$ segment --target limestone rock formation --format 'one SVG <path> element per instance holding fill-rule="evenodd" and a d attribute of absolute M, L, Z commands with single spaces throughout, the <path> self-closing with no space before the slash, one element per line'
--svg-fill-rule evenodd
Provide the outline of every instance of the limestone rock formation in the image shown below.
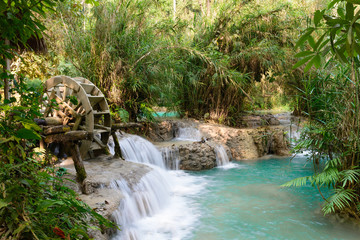
<path fill-rule="evenodd" d="M 179 151 L 180 161 L 180 169 L 185 170 L 189 170 L 196 171 L 210 169 L 216 167 L 216 156 L 214 148 L 207 143 L 195 142 L 193 143 L 181 145 L 178 147 Z"/>

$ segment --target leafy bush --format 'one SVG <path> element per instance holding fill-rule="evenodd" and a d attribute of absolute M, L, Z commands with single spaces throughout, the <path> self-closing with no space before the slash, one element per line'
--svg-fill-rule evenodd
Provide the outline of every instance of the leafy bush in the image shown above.
<path fill-rule="evenodd" d="M 321 69 L 313 73 L 313 76 L 303 81 L 301 92 L 301 97 L 305 100 L 306 108 L 305 114 L 309 117 L 309 124 L 302 133 L 301 139 L 296 149 L 300 150 L 304 148 L 311 150 L 310 160 L 314 163 L 315 175 L 294 180 L 285 186 L 297 186 L 309 183 L 317 187 L 326 186 L 332 189 L 333 193 L 325 202 L 323 209 L 325 213 L 344 212 L 360 220 L 360 116 L 359 112 L 360 106 L 359 96 L 360 84 L 359 60 L 360 52 L 360 12 L 358 8 L 359 3 L 355 1 L 332 0 L 327 9 L 319 10 L 315 12 L 312 26 L 306 29 L 296 45 L 302 47 L 302 51 L 296 55 L 301 58 L 294 67 L 305 65 L 304 71 L 309 71 L 314 66 Z M 325 168 L 320 168 L 316 165 L 321 161 L 325 161 Z"/>
<path fill-rule="evenodd" d="M 80 200 L 75 192 L 65 186 L 62 180 L 48 162 L 40 161 L 39 153 L 33 152 L 34 147 L 39 143 L 41 128 L 35 124 L 34 119 L 40 117 L 40 104 L 42 100 L 42 85 L 37 82 L 26 82 L 20 79 L 11 91 L 13 96 L 10 100 L 4 100 L 0 105 L 1 112 L 0 121 L 0 239 L 89 239 L 87 231 L 95 226 L 114 227 L 113 223 L 105 219 Z"/>

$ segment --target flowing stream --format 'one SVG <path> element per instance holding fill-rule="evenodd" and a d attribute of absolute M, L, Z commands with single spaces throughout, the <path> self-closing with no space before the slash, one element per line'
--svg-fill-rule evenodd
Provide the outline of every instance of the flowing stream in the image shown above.
<path fill-rule="evenodd" d="M 307 165 L 305 157 L 298 157 L 292 160 L 286 159 L 272 159 L 253 161 L 229 162 L 229 158 L 223 146 L 216 146 L 217 164 L 222 166 L 210 170 L 198 172 L 187 172 L 179 170 L 179 156 L 176 149 L 159 151 L 153 144 L 138 136 L 126 134 L 118 136 L 123 156 L 126 160 L 148 165 L 154 169 L 133 186 L 121 179 L 112 182 L 111 187 L 122 191 L 124 198 L 114 216 L 123 231 L 119 231 L 111 239 L 131 239 L 148 240 L 204 239 L 209 240 L 226 239 L 359 239 L 360 232 L 350 224 L 340 224 L 331 218 L 323 216 L 320 210 L 322 201 L 320 194 L 312 187 L 307 187 L 284 189 L 278 186 L 294 178 L 312 174 L 311 166 Z M 198 140 L 202 136 L 188 130 L 183 130 L 178 136 L 178 140 Z M 324 195 L 329 193 L 324 189 Z"/>

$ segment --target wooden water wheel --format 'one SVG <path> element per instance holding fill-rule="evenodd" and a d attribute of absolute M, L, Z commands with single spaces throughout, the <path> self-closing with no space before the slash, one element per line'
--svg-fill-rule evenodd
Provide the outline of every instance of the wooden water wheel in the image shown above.
<path fill-rule="evenodd" d="M 79 144 L 81 156 L 84 159 L 96 156 L 99 154 L 107 151 L 107 143 L 111 133 L 111 120 L 110 111 L 104 95 L 93 83 L 86 79 L 78 77 L 72 78 L 65 76 L 56 76 L 47 80 L 45 84 L 45 93 L 47 97 L 47 100 L 45 100 L 44 117 L 52 117 L 62 124 L 70 127 L 71 131 L 84 130 L 93 135 L 93 140 L 84 140 Z"/>

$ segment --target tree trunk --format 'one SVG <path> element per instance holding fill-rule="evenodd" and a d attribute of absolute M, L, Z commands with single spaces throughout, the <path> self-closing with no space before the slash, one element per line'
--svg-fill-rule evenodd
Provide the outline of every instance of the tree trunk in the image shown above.
<path fill-rule="evenodd" d="M 173 0 L 173 19 L 175 22 L 176 18 L 176 0 Z"/>
<path fill-rule="evenodd" d="M 4 95 L 5 99 L 10 99 L 10 91 L 9 93 L 10 87 L 10 79 L 6 79 L 8 78 L 4 79 Z M 7 58 L 5 59 L 6 65 L 6 70 L 9 75 L 10 73 L 11 60 Z M 7 39 L 5 39 L 5 45 L 10 46 L 10 41 Z"/>

